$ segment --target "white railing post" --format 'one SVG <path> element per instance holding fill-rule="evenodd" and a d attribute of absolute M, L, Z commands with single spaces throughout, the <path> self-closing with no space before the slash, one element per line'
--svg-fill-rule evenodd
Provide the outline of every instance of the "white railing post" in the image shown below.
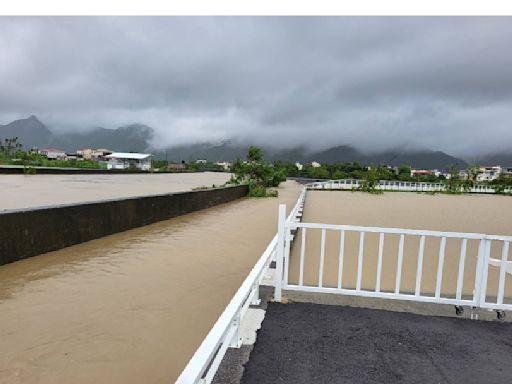
<path fill-rule="evenodd" d="M 484 275 L 486 275 L 486 271 L 487 269 L 485 265 L 488 261 L 486 256 L 487 248 L 487 243 L 488 241 L 485 237 L 480 240 L 478 251 L 476 272 L 475 275 L 475 286 L 474 297 L 473 297 L 476 307 L 480 307 L 482 303 L 482 298 L 483 296 L 485 301 L 485 293 L 483 294 L 481 292 L 487 290 L 483 286 Z"/>
<path fill-rule="evenodd" d="M 479 303 L 479 307 L 486 303 L 487 285 L 488 273 L 489 265 L 489 261 L 491 249 L 491 240 L 485 239 L 484 243 L 483 256 L 483 260 L 481 272 L 480 296 Z"/>
<path fill-rule="evenodd" d="M 281 302 L 282 296 L 283 268 L 284 270 L 284 256 L 285 236 L 286 204 L 279 204 L 278 227 L 278 236 L 276 258 L 276 270 L 275 285 L 274 300 L 277 302 Z"/>
<path fill-rule="evenodd" d="M 510 243 L 506 241 L 503 241 L 501 261 L 500 262 L 499 282 L 497 296 L 497 304 L 499 305 L 503 304 L 504 295 L 505 291 L 505 282 L 508 259 L 509 247 Z"/>
<path fill-rule="evenodd" d="M 284 253 L 284 265 L 283 278 L 282 280 L 283 282 L 281 287 L 288 285 L 289 262 L 290 253 L 291 235 L 291 234 L 289 229 L 285 227 L 285 232 Z M 295 217 L 291 217 L 292 220 Z"/>

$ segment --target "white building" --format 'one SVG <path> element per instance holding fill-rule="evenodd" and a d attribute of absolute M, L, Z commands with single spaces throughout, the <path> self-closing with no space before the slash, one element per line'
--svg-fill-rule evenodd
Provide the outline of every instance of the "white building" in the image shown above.
<path fill-rule="evenodd" d="M 230 169 L 231 165 L 231 163 L 229 162 L 216 162 L 215 164 L 220 167 L 221 167 L 226 171 Z"/>
<path fill-rule="evenodd" d="M 321 167 L 321 164 L 315 161 L 314 160 L 311 164 L 312 167 L 316 168 Z"/>
<path fill-rule="evenodd" d="M 145 171 L 149 171 L 151 167 L 151 154 L 133 153 L 113 153 L 104 157 L 108 160 L 107 169 L 136 169 Z"/>
<path fill-rule="evenodd" d="M 96 149 L 86 148 L 84 149 L 79 149 L 76 153 L 78 157 L 83 159 L 86 160 L 104 160 L 106 155 L 108 155 L 112 153 L 113 152 L 107 149 Z"/>
<path fill-rule="evenodd" d="M 477 181 L 480 182 L 486 181 L 490 181 L 494 180 L 498 178 L 502 171 L 502 167 L 498 165 L 494 166 L 481 166 L 480 168 L 480 172 L 477 176 Z"/>
<path fill-rule="evenodd" d="M 39 153 L 47 157 L 47 159 L 52 160 L 66 160 L 67 156 L 64 150 L 52 148 L 46 148 L 39 150 Z"/>
<path fill-rule="evenodd" d="M 302 171 L 303 167 L 303 165 L 301 163 L 297 162 L 295 164 L 296 168 L 300 171 Z"/>
<path fill-rule="evenodd" d="M 78 157 L 84 160 L 91 160 L 92 156 L 92 152 L 93 150 L 89 148 L 82 148 L 84 149 L 79 149 L 76 151 L 77 157 Z"/>

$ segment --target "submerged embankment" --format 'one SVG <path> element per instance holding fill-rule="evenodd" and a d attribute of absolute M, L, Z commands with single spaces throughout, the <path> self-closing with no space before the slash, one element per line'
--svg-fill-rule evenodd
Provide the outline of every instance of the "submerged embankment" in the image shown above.
<path fill-rule="evenodd" d="M 276 232 L 278 203 L 286 203 L 290 209 L 300 192 L 300 187 L 293 182 L 282 183 L 279 198 L 253 199 L 247 198 L 77 245 L 0 267 L 0 383 L 168 383 L 175 380 Z"/>
<path fill-rule="evenodd" d="M 188 191 L 201 186 L 209 187 L 223 185 L 232 175 L 228 173 L 202 172 L 203 173 L 129 174 L 107 174 L 94 175 L 78 174 L 56 175 L 0 175 L 0 188 L 2 192 L 0 203 L 0 210 L 22 209 L 65 204 L 73 204 L 108 199 L 116 199 L 148 195 Z"/>

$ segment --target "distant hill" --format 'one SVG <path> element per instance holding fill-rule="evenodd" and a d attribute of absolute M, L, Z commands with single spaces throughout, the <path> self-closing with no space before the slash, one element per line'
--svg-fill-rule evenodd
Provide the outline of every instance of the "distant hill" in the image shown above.
<path fill-rule="evenodd" d="M 81 148 L 105 148 L 115 151 L 151 152 L 159 159 L 165 159 L 177 161 L 190 161 L 198 159 L 204 159 L 212 161 L 231 161 L 237 158 L 244 158 L 249 146 L 228 141 L 218 144 L 205 143 L 177 146 L 164 149 L 155 149 L 150 147 L 154 132 L 152 128 L 141 124 L 133 124 L 114 129 L 96 128 L 85 133 L 55 134 L 33 115 L 28 118 L 17 120 L 5 125 L 0 125 L 0 138 L 13 137 L 17 136 L 26 149 L 33 147 L 55 147 L 64 149 L 68 151 L 75 151 Z M 357 161 L 362 164 L 384 164 L 398 166 L 406 163 L 416 168 L 443 169 L 456 162 L 462 169 L 468 164 L 463 160 L 439 151 L 394 149 L 372 154 L 364 153 L 351 146 L 344 145 L 330 148 L 322 151 L 308 152 L 305 148 L 299 147 L 288 149 L 262 148 L 268 160 L 279 160 L 306 163 L 317 161 L 321 163 L 327 163 Z M 512 164 L 512 153 L 488 162 L 492 164 Z"/>
<path fill-rule="evenodd" d="M 75 133 L 60 135 L 61 146 L 68 150 L 74 151 L 83 148 L 106 148 L 114 151 L 135 152 L 145 152 L 150 150 L 150 142 L 154 134 L 153 129 L 147 126 L 139 124 L 133 124 L 115 129 L 96 128 L 85 133 Z"/>
<path fill-rule="evenodd" d="M 348 146 L 339 146 L 317 153 L 312 154 L 306 159 L 309 161 L 315 160 L 321 163 L 324 162 L 330 163 L 338 161 L 357 161 L 363 164 L 383 164 L 397 166 L 405 164 L 413 166 L 414 168 L 443 169 L 452 164 L 457 164 L 461 168 L 467 167 L 467 163 L 463 160 L 449 155 L 441 151 L 419 150 L 399 150 L 401 149 L 389 150 L 379 153 L 367 154 L 363 153 L 352 147 Z"/>
<path fill-rule="evenodd" d="M 500 152 L 502 153 L 490 154 L 480 157 L 475 160 L 475 164 L 476 163 L 483 165 L 491 166 L 493 165 L 512 166 L 512 152 Z"/>
<path fill-rule="evenodd" d="M 7 138 L 18 137 L 20 142 L 26 150 L 35 147 L 41 148 L 50 147 L 55 147 L 69 151 L 75 151 L 82 148 L 105 148 L 117 151 L 126 151 L 143 152 L 150 149 L 149 143 L 152 138 L 154 133 L 152 128 L 139 124 L 134 124 L 114 129 L 96 128 L 90 131 L 84 133 L 54 134 L 35 116 L 30 116 L 29 118 L 16 120 L 6 125 L 0 125 L 0 139 Z"/>
<path fill-rule="evenodd" d="M 211 161 L 230 161 L 239 158 L 245 158 L 249 146 L 244 146 L 234 145 L 229 142 L 225 142 L 220 144 L 213 144 L 207 143 L 184 145 L 172 147 L 160 150 L 154 150 L 153 153 L 157 158 L 165 159 L 166 158 L 171 161 L 179 161 L 183 160 L 187 161 L 191 161 L 199 159 L 203 159 Z"/>
<path fill-rule="evenodd" d="M 458 164 L 460 168 L 464 168 L 468 165 L 464 160 L 454 157 L 440 151 L 419 150 L 413 151 L 390 150 L 374 154 L 366 154 L 350 146 L 337 146 L 323 151 L 313 152 L 308 152 L 303 148 L 298 148 L 283 150 L 271 148 L 263 148 L 266 159 L 306 163 L 314 161 L 322 163 L 348 162 L 356 161 L 362 164 L 383 164 L 395 166 L 406 164 L 416 168 L 439 169 L 445 169 L 451 164 Z M 236 145 L 230 142 L 216 145 L 200 144 L 170 148 L 167 151 L 167 159 L 176 161 L 181 160 L 188 161 L 198 159 L 204 159 L 212 161 L 232 160 L 238 158 L 245 158 L 249 146 Z M 165 158 L 165 152 L 159 152 L 157 156 Z"/>
<path fill-rule="evenodd" d="M 6 125 L 0 125 L 0 139 L 18 137 L 20 143 L 22 143 L 25 149 L 31 148 L 33 146 L 48 147 L 53 145 L 56 139 L 48 128 L 33 115 L 25 119 L 16 120 Z"/>

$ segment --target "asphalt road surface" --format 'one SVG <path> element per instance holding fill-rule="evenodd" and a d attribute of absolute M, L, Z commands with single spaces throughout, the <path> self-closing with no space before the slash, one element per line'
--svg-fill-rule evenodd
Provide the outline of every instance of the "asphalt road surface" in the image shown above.
<path fill-rule="evenodd" d="M 271 303 L 268 307 L 266 316 L 242 378 L 242 384 L 289 383 L 297 384 L 306 383 L 464 383 L 512 383 L 512 323 L 476 321 L 457 318 L 428 316 L 371 309 L 303 303 L 279 304 Z"/>

